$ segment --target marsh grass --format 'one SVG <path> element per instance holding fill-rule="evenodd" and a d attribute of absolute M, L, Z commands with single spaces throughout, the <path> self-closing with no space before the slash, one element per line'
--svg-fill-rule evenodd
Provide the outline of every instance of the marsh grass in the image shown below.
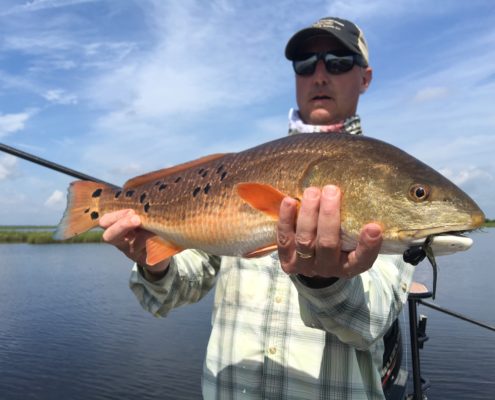
<path fill-rule="evenodd" d="M 60 241 L 53 239 L 53 231 L 49 231 L 39 230 L 38 226 L 36 231 L 29 231 L 26 227 L 22 227 L 22 230 L 18 229 L 0 229 L 0 243 L 18 243 L 41 244 L 49 244 L 58 243 L 62 244 L 71 243 L 95 243 L 102 242 L 102 230 L 89 231 L 71 239 L 63 241 Z"/>
<path fill-rule="evenodd" d="M 96 243 L 103 242 L 102 238 L 103 230 L 99 229 L 92 230 L 65 241 L 60 241 L 53 239 L 53 236 L 56 226 L 0 226 L 0 243 L 18 243 L 41 244 L 52 244 L 57 243 L 61 244 L 78 243 Z M 495 227 L 495 220 L 487 219 L 482 227 L 490 228 Z"/>

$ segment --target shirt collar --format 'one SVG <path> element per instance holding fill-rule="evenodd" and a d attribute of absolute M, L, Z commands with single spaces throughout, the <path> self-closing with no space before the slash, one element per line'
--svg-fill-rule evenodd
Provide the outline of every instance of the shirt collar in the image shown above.
<path fill-rule="evenodd" d="M 338 123 L 329 125 L 313 125 L 305 124 L 301 119 L 298 110 L 291 108 L 289 112 L 289 135 L 304 133 L 326 132 L 327 133 L 346 133 L 358 135 L 362 135 L 362 131 L 360 117 L 357 115 L 352 116 Z"/>

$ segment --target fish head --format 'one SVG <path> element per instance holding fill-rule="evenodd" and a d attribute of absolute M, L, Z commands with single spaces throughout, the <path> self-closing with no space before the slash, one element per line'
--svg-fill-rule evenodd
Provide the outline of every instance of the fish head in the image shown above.
<path fill-rule="evenodd" d="M 339 155 L 339 163 L 335 159 L 322 161 L 316 169 L 318 173 L 312 175 L 320 184 L 332 183 L 338 185 L 342 192 L 341 213 L 342 225 L 342 236 L 355 244 L 363 225 L 374 222 L 382 226 L 384 243 L 381 252 L 401 254 L 406 249 L 423 241 L 428 237 L 434 235 L 459 233 L 477 229 L 485 222 L 485 216 L 474 200 L 452 182 L 432 168 L 403 151 L 393 146 L 375 139 L 367 138 L 358 142 L 359 146 Z M 325 173 L 332 177 L 325 181 Z M 336 172 L 337 165 L 344 165 Z"/>
<path fill-rule="evenodd" d="M 401 244 L 406 247 L 422 241 L 431 236 L 450 233 L 461 233 L 479 228 L 485 221 L 484 213 L 472 198 L 447 178 L 432 168 L 408 154 L 392 146 L 386 146 L 382 151 L 382 156 L 375 159 L 374 165 L 367 173 L 374 189 L 378 194 L 378 201 L 372 201 L 373 206 L 372 213 L 382 224 L 384 228 L 384 240 Z"/>

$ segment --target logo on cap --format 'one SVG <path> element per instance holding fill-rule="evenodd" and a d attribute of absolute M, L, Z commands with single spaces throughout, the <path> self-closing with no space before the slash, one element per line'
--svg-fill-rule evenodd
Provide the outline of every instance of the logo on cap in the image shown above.
<path fill-rule="evenodd" d="M 318 28 L 329 28 L 337 30 L 341 30 L 344 25 L 344 24 L 338 21 L 331 19 L 322 19 L 313 24 L 313 27 Z"/>

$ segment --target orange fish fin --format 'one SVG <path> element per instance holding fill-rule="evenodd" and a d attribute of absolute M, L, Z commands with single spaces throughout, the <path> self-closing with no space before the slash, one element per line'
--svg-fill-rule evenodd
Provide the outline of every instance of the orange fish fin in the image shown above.
<path fill-rule="evenodd" d="M 271 253 L 277 250 L 277 244 L 273 244 L 253 251 L 243 256 L 243 257 L 248 258 L 252 258 L 261 257 Z"/>
<path fill-rule="evenodd" d="M 228 153 L 219 153 L 210 155 L 191 161 L 171 167 L 165 168 L 132 178 L 125 183 L 124 188 L 128 188 L 135 187 L 155 181 L 176 173 L 198 166 L 204 163 L 224 157 Z"/>
<path fill-rule="evenodd" d="M 164 239 L 158 236 L 153 236 L 146 240 L 146 250 L 147 254 L 146 263 L 151 266 L 152 266 L 168 258 L 169 258 L 183 250 L 183 249 L 173 244 L 168 242 Z"/>
<path fill-rule="evenodd" d="M 54 238 L 58 240 L 65 240 L 85 232 L 98 226 L 101 215 L 100 210 L 100 197 L 104 191 L 112 191 L 112 188 L 105 184 L 91 181 L 76 181 L 71 183 L 68 190 L 67 203 L 67 207 L 54 235 Z"/>
<path fill-rule="evenodd" d="M 287 195 L 281 192 L 272 186 L 267 184 L 263 184 L 254 182 L 249 182 L 247 183 L 239 183 L 236 187 L 240 197 L 254 208 L 266 214 L 275 219 L 278 219 L 279 215 L 280 205 L 282 201 Z"/>

